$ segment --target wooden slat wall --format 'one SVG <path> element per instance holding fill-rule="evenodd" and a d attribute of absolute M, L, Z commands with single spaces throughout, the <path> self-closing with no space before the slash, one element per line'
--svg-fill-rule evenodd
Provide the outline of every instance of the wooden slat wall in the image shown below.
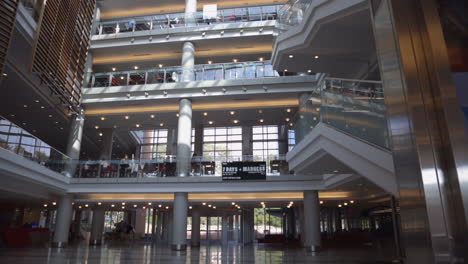
<path fill-rule="evenodd" d="M 3 74 L 3 71 L 8 49 L 12 33 L 14 27 L 15 19 L 16 14 L 19 0 L 0 0 L 0 74 Z"/>
<path fill-rule="evenodd" d="M 32 66 L 32 71 L 38 73 L 41 79 L 42 83 L 49 87 L 54 95 L 60 98 L 62 104 L 77 112 L 80 103 L 81 91 L 85 68 L 86 58 L 89 46 L 89 41 L 96 1 L 94 0 L 47 0 L 42 12 L 39 29 L 36 38 L 34 56 Z"/>

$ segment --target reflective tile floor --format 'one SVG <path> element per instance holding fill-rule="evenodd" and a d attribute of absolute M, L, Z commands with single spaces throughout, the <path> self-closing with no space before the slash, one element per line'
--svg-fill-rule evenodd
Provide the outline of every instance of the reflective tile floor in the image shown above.
<path fill-rule="evenodd" d="M 40 264 L 44 263 L 51 264 L 106 264 L 133 263 L 137 264 L 158 263 L 182 263 L 186 264 L 199 263 L 209 264 L 214 263 L 237 263 L 266 263 L 270 264 L 285 263 L 329 264 L 334 263 L 352 264 L 391 263 L 391 257 L 376 249 L 341 250 L 324 250 L 315 255 L 300 248 L 267 247 L 260 245 L 236 246 L 232 245 L 223 247 L 218 245 L 205 246 L 195 249 L 188 248 L 186 252 L 174 252 L 166 245 L 158 245 L 140 242 L 127 242 L 122 244 L 106 245 L 99 247 L 88 247 L 84 243 L 63 249 L 39 248 L 0 248 L 0 264 Z"/>

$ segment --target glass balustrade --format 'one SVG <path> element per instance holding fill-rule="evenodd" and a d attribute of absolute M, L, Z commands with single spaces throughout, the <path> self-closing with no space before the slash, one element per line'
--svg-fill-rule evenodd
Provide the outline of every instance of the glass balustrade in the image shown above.
<path fill-rule="evenodd" d="M 204 17 L 203 12 L 197 12 L 190 14 L 181 13 L 161 14 L 157 14 L 150 16 L 128 18 L 124 19 L 109 21 L 104 21 L 99 24 L 94 35 L 120 34 L 121 33 L 138 32 L 171 28 L 186 27 L 194 27 L 215 24 L 227 23 L 246 22 L 259 21 L 276 20 L 278 16 L 278 10 L 282 7 L 279 5 L 274 5 L 272 6 L 266 6 L 239 8 L 219 9 L 217 12 L 217 16 L 213 18 Z"/>
<path fill-rule="evenodd" d="M 177 158 L 174 156 L 163 156 L 150 160 L 146 159 L 136 160 L 131 159 L 113 160 L 92 160 L 75 162 L 73 163 L 76 168 L 74 178 L 145 178 L 168 177 L 174 177 L 176 173 L 176 164 Z M 192 158 L 190 176 L 221 176 L 222 162 L 247 161 L 265 161 L 267 166 L 267 175 L 272 176 L 289 175 L 288 165 L 283 154 L 279 156 L 273 156 L 266 158 L 254 156 L 240 156 L 233 158 L 229 158 L 217 157 L 213 158 L 207 157 L 196 157 Z"/>
<path fill-rule="evenodd" d="M 8 150 L 27 159 L 38 163 L 52 170 L 60 173 L 64 171 L 64 165 L 71 160 L 69 157 L 52 147 L 25 130 L 6 119 L 0 116 L 0 148 Z"/>
<path fill-rule="evenodd" d="M 340 79 L 326 78 L 321 85 L 319 90 L 312 92 L 308 97 L 301 101 L 298 113 L 294 117 L 294 123 L 290 124 L 294 126 L 297 144 L 320 122 L 329 125 L 353 136 L 384 148 L 389 148 L 386 114 L 386 109 L 383 90 L 381 82 L 349 80 Z"/>
<path fill-rule="evenodd" d="M 248 62 L 238 63 L 216 64 L 197 65 L 189 69 L 184 69 L 180 66 L 176 67 L 157 68 L 144 70 L 139 70 L 119 72 L 99 73 L 94 73 L 91 77 L 89 84 L 89 88 L 94 88 L 118 86 L 139 85 L 165 83 L 172 83 L 194 81 L 217 80 L 233 80 L 278 77 L 286 74 L 275 71 L 269 61 L 263 61 L 261 62 Z M 288 73 L 287 76 L 292 76 L 297 75 L 294 73 Z"/>
<path fill-rule="evenodd" d="M 304 14 L 306 10 L 311 4 L 315 0 L 290 0 L 278 10 L 278 25 L 277 25 L 281 32 L 301 23 L 304 18 Z"/>

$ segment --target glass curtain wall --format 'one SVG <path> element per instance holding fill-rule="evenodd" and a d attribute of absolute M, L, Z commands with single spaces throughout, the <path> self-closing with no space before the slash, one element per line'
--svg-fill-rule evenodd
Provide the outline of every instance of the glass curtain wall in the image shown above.
<path fill-rule="evenodd" d="M 154 130 L 149 130 L 143 131 L 142 139 L 142 143 L 140 146 L 140 155 L 141 159 L 146 159 L 148 160 L 155 159 L 166 156 L 167 149 L 168 135 L 168 129 L 156 129 Z"/>
<path fill-rule="evenodd" d="M 253 155 L 255 161 L 263 161 L 276 159 L 279 155 L 279 145 L 278 141 L 279 135 L 278 136 L 279 131 L 278 126 L 274 125 L 269 126 L 256 126 L 252 127 L 253 136 Z"/>
<path fill-rule="evenodd" d="M 242 160 L 242 127 L 210 127 L 204 128 L 203 145 L 203 157 L 205 160 L 228 161 L 238 161 Z M 216 166 L 215 171 L 217 175 L 221 175 L 221 162 L 216 162 Z"/>

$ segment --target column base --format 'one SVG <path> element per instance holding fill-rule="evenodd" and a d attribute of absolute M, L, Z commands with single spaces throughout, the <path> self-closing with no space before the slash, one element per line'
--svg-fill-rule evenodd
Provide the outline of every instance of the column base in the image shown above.
<path fill-rule="evenodd" d="M 90 240 L 90 245 L 93 245 L 98 246 L 102 244 L 102 240 Z"/>
<path fill-rule="evenodd" d="M 185 244 L 172 244 L 171 247 L 172 250 L 177 251 L 185 251 L 187 247 L 187 245 Z"/>
<path fill-rule="evenodd" d="M 306 246 L 307 251 L 312 252 L 318 252 L 320 250 L 320 246 L 317 246 L 314 245 L 310 246 Z"/>
<path fill-rule="evenodd" d="M 52 242 L 51 247 L 56 248 L 66 248 L 68 243 L 66 242 Z"/>

